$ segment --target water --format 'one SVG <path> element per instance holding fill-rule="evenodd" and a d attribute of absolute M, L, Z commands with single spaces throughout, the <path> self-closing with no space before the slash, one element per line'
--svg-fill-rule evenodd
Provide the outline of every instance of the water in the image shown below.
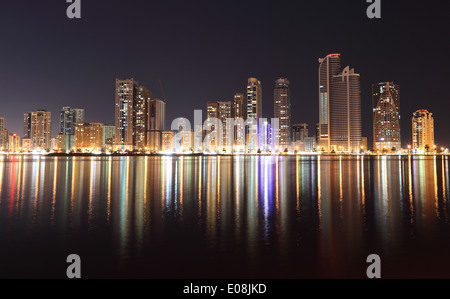
<path fill-rule="evenodd" d="M 65 157 L 11 156 L 0 158 L 0 278 L 65 278 L 67 265 L 66 258 L 72 252 L 81 256 L 83 278 L 366 278 L 367 256 L 374 253 L 381 256 L 383 278 L 450 278 L 449 178 L 447 157 L 273 157 Z"/>

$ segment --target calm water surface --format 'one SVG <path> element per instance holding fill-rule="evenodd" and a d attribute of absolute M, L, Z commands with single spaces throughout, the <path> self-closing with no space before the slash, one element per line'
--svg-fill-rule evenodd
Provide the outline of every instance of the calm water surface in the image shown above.
<path fill-rule="evenodd" d="M 73 252 L 81 256 L 83 278 L 364 278 L 367 266 L 366 257 L 374 252 L 382 257 L 382 273 L 384 278 L 450 278 L 449 174 L 447 157 L 262 157 L 58 157 L 9 156 L 0 158 L 0 278 L 33 277 L 64 278 L 67 266 L 66 257 Z"/>

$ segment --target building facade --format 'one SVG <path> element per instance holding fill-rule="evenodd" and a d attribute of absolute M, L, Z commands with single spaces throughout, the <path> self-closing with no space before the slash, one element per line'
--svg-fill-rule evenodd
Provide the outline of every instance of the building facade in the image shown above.
<path fill-rule="evenodd" d="M 74 135 L 74 124 L 77 123 L 81 123 L 85 122 L 85 113 L 84 109 L 73 109 L 69 107 L 63 107 L 60 113 L 60 123 L 59 134 L 70 135 Z"/>
<path fill-rule="evenodd" d="M 290 83 L 288 79 L 284 78 L 281 78 L 275 81 L 274 98 L 274 112 L 275 118 L 279 118 L 279 129 L 276 130 L 279 145 L 286 148 L 289 146 L 291 139 L 291 111 L 290 88 Z"/>
<path fill-rule="evenodd" d="M 341 61 L 340 54 L 331 54 L 319 59 L 319 133 L 318 137 L 319 141 L 319 146 L 328 151 L 331 147 L 330 132 L 330 101 L 332 89 L 333 76 L 338 75 L 341 70 Z"/>
<path fill-rule="evenodd" d="M 148 114 L 147 142 L 147 151 L 158 153 L 162 150 L 162 132 L 165 131 L 166 102 L 158 98 L 150 99 L 149 105 Z"/>
<path fill-rule="evenodd" d="M 426 110 L 417 110 L 413 115 L 412 125 L 413 149 L 417 150 L 428 151 L 433 150 L 435 146 L 434 131 L 434 119 L 433 114 Z"/>
<path fill-rule="evenodd" d="M 30 150 L 38 150 L 51 151 L 51 137 L 52 127 L 51 116 L 51 112 L 43 110 L 36 111 L 25 113 L 24 118 L 24 139 L 30 139 Z"/>
<path fill-rule="evenodd" d="M 247 132 L 247 150 L 250 152 L 256 152 L 259 147 L 259 123 L 262 116 L 262 86 L 261 81 L 255 78 L 249 78 L 247 88 L 247 116 L 248 120 L 253 120 L 254 124 L 253 126 L 249 126 Z"/>
<path fill-rule="evenodd" d="M 0 117 L 0 151 L 1 151 L 7 148 L 8 144 L 7 143 L 7 138 L 5 126 L 5 119 L 2 117 Z"/>
<path fill-rule="evenodd" d="M 103 147 L 103 124 L 99 123 L 75 123 L 75 141 L 74 150 L 78 152 L 97 152 L 102 151 Z"/>
<path fill-rule="evenodd" d="M 400 86 L 393 82 L 382 82 L 384 83 L 372 84 L 372 91 L 373 113 L 373 146 L 374 150 L 393 149 L 391 148 L 401 149 L 400 106 Z"/>
<path fill-rule="evenodd" d="M 292 134 L 292 141 L 301 141 L 308 137 L 309 137 L 309 128 L 308 124 L 304 123 L 302 124 L 295 124 L 293 125 Z"/>
<path fill-rule="evenodd" d="M 361 119 L 361 99 L 360 76 L 347 66 L 340 75 L 335 75 L 332 82 L 329 106 L 330 131 L 329 138 L 331 147 L 331 151 L 348 152 L 360 152 L 362 132 Z"/>
<path fill-rule="evenodd" d="M 8 147 L 8 151 L 11 153 L 20 153 L 21 151 L 21 137 L 16 134 L 10 134 L 9 137 Z"/>
<path fill-rule="evenodd" d="M 139 86 L 138 82 L 131 78 L 132 79 L 116 79 L 115 119 L 115 125 L 116 129 L 115 138 L 114 150 L 133 151 L 141 151 L 145 150 L 147 134 L 147 121 L 148 115 L 147 111 L 149 102 L 151 99 L 151 92 L 143 86 Z"/>

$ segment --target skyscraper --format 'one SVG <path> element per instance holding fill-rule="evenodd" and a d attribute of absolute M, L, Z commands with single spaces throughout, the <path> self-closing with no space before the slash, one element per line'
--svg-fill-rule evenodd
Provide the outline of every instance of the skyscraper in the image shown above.
<path fill-rule="evenodd" d="M 74 124 L 77 123 L 83 123 L 85 120 L 85 113 L 84 109 L 73 109 L 69 107 L 63 107 L 60 113 L 60 126 L 59 133 L 65 135 L 74 135 Z"/>
<path fill-rule="evenodd" d="M 223 141 L 222 143 L 224 149 L 225 147 L 228 151 L 229 150 L 231 149 L 226 148 L 229 143 L 227 133 L 227 120 L 232 118 L 232 112 L 233 102 L 229 101 L 225 101 L 223 102 L 218 102 L 218 108 L 219 106 L 218 115 L 219 119 L 221 122 L 223 126 Z M 234 142 L 234 140 L 230 140 L 230 141 L 231 146 Z"/>
<path fill-rule="evenodd" d="M 306 138 L 309 137 L 309 133 L 308 124 L 304 123 L 302 124 L 297 124 L 293 125 L 293 131 L 292 129 L 293 134 L 292 138 L 294 142 L 297 141 L 302 141 Z"/>
<path fill-rule="evenodd" d="M 145 149 L 147 133 L 147 114 L 148 104 L 151 98 L 151 92 L 143 86 L 139 86 L 138 82 L 131 78 L 122 80 L 116 78 L 115 122 L 116 132 L 114 150 L 137 150 L 141 151 Z"/>
<path fill-rule="evenodd" d="M 77 151 L 86 152 L 101 151 L 103 146 L 103 124 L 99 123 L 76 123 L 75 126 L 75 147 L 74 147 Z"/>
<path fill-rule="evenodd" d="M 291 140 L 291 113 L 290 90 L 290 82 L 285 78 L 281 78 L 276 80 L 274 92 L 274 110 L 275 118 L 279 118 L 279 128 L 276 133 L 279 141 L 279 146 L 287 148 Z"/>
<path fill-rule="evenodd" d="M 326 57 L 319 60 L 319 89 L 320 133 L 319 148 L 327 151 L 352 152 L 356 152 L 360 151 L 361 139 L 361 102 L 360 75 L 356 73 L 347 66 L 341 73 L 340 66 L 340 54 L 331 54 Z"/>
<path fill-rule="evenodd" d="M 417 110 L 413 115 L 412 122 L 413 148 L 417 150 L 429 150 L 433 149 L 435 145 L 434 134 L 434 119 L 433 114 L 426 110 Z"/>
<path fill-rule="evenodd" d="M 255 78 L 249 78 L 247 88 L 247 118 L 254 121 L 255 125 L 249 128 L 248 133 L 247 140 L 248 151 L 256 151 L 259 147 L 259 122 L 262 117 L 262 88 L 261 81 Z"/>
<path fill-rule="evenodd" d="M 148 116 L 149 118 L 148 111 L 150 102 L 152 97 L 152 93 L 146 88 L 142 86 L 138 86 L 138 92 L 137 97 L 134 104 L 133 113 L 133 127 L 134 137 L 133 148 L 140 151 L 144 150 L 147 144 L 147 136 Z"/>
<path fill-rule="evenodd" d="M 31 150 L 44 150 L 49 151 L 51 148 L 51 124 L 51 112 L 44 110 L 39 110 L 31 112 L 25 113 L 24 118 L 24 139 L 30 139 L 30 146 Z"/>
<path fill-rule="evenodd" d="M 360 75 L 355 73 L 354 69 L 350 69 L 348 66 L 338 75 L 333 76 L 329 105 L 330 133 L 329 139 L 331 146 L 331 150 L 349 152 L 360 152 L 362 131 L 361 124 L 361 100 Z"/>
<path fill-rule="evenodd" d="M 398 84 L 391 82 L 385 82 L 372 85 L 373 118 L 373 133 L 374 143 L 373 148 L 376 150 L 390 149 L 395 148 L 399 150 L 401 149 L 400 110 L 400 87 Z"/>
<path fill-rule="evenodd" d="M 6 138 L 7 140 L 7 136 L 4 134 L 6 133 L 5 128 L 5 119 L 2 117 L 0 117 L 0 150 L 5 149 L 6 149 L 7 145 Z"/>
<path fill-rule="evenodd" d="M 149 106 L 148 117 L 147 140 L 147 146 L 149 151 L 154 152 L 160 152 L 162 149 L 162 132 L 165 131 L 165 120 L 166 102 L 158 98 L 150 99 Z"/>
<path fill-rule="evenodd" d="M 320 135 L 318 136 L 320 146 L 327 150 L 331 148 L 330 131 L 330 122 L 329 107 L 331 95 L 331 87 L 334 75 L 338 75 L 341 70 L 341 63 L 340 54 L 331 54 L 323 58 L 319 58 L 319 125 Z"/>
<path fill-rule="evenodd" d="M 233 108 L 232 117 L 234 117 L 236 123 L 234 137 L 234 145 L 237 151 L 243 151 L 245 146 L 245 137 L 246 135 L 245 126 L 239 125 L 237 123 L 238 118 L 245 122 L 247 119 L 247 108 L 246 99 L 244 94 L 238 93 L 234 97 L 234 101 Z"/>

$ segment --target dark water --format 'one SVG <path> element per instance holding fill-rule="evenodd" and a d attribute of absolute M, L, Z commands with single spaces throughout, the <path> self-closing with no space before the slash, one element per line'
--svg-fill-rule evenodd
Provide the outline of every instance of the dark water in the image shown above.
<path fill-rule="evenodd" d="M 375 253 L 381 256 L 383 278 L 450 278 L 449 174 L 447 157 L 393 157 L 375 158 L 341 157 L 134 157 L 60 158 L 11 156 L 0 158 L 0 278 L 66 277 L 66 257 L 73 252 L 81 256 L 83 277 L 90 278 L 366 278 L 367 255 Z"/>

